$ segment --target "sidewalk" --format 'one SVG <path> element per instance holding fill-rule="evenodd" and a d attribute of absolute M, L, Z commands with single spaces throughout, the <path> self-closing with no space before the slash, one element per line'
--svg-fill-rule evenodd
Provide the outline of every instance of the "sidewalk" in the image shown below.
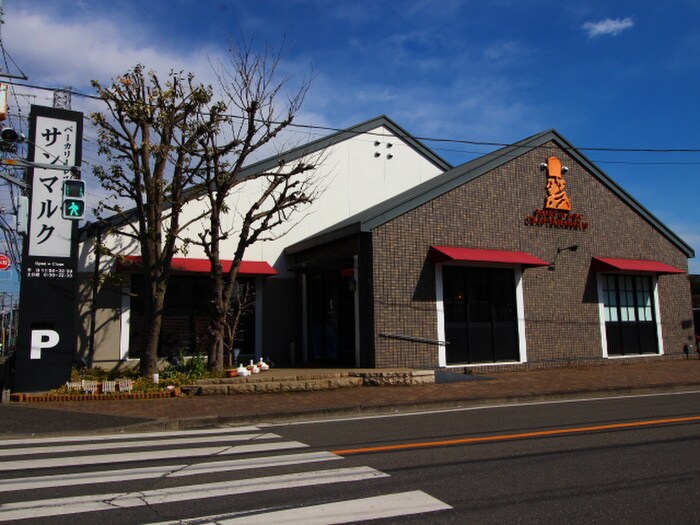
<path fill-rule="evenodd" d="M 0 404 L 0 438 L 59 433 L 114 432 L 192 428 L 229 424 L 244 424 L 338 415 L 390 412 L 445 407 L 469 406 L 562 398 L 606 396 L 642 393 L 700 390 L 700 360 L 685 360 L 555 369 L 467 376 L 469 380 L 430 385 L 386 387 L 358 387 L 312 392 L 201 396 L 143 400 L 85 401 L 77 402 L 10 403 Z"/>

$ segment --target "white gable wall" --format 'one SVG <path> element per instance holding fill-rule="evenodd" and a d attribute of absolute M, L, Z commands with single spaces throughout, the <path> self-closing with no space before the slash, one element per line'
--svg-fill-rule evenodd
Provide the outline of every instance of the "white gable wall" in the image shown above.
<path fill-rule="evenodd" d="M 405 142 L 381 125 L 368 133 L 360 134 L 328 147 L 323 152 L 310 155 L 312 161 L 320 156 L 322 163 L 313 173 L 324 190 L 316 201 L 304 211 L 291 218 L 294 227 L 284 226 L 275 233 L 284 235 L 272 241 L 258 243 L 248 248 L 244 259 L 269 262 L 279 272 L 278 276 L 267 278 L 280 282 L 275 288 L 289 290 L 291 274 L 287 273 L 283 253 L 284 248 L 333 225 L 441 173 L 441 169 L 430 162 Z M 103 305 L 98 306 L 100 321 L 97 325 L 100 331 L 99 338 L 105 344 L 96 350 L 102 361 L 119 360 L 119 345 L 129 334 L 121 333 L 129 314 L 129 301 L 121 306 L 121 313 L 115 316 L 114 311 Z M 230 196 L 229 204 L 231 211 L 228 216 L 234 225 L 238 223 L 236 209 L 245 212 L 257 192 L 253 185 L 248 185 L 247 189 Z M 125 255 L 140 255 L 138 244 L 124 236 L 113 235 L 102 240 L 111 248 Z M 186 204 L 181 221 L 182 225 L 206 211 L 207 199 L 200 199 Z M 92 241 L 81 245 L 79 271 L 92 272 Z M 221 259 L 231 259 L 237 240 L 237 231 L 222 246 Z M 176 257 L 205 258 L 202 248 L 190 244 L 185 253 L 178 253 Z M 280 340 L 273 344 L 278 347 L 289 344 L 293 326 L 288 326 L 286 330 L 279 326 Z M 193 223 L 188 230 L 188 235 L 194 238 L 207 224 L 207 219 Z M 257 336 L 256 351 L 260 353 L 263 347 L 262 339 L 268 331 L 263 325 Z M 261 293 L 258 314 L 258 323 L 274 314 L 262 315 L 263 298 Z M 107 270 L 113 269 L 113 261 L 103 258 L 101 266 Z"/>
<path fill-rule="evenodd" d="M 281 256 L 285 247 L 312 235 L 441 173 L 440 169 L 427 160 L 411 147 L 382 126 L 329 147 L 321 155 L 322 164 L 312 175 L 319 179 L 323 191 L 318 199 L 304 211 L 291 218 L 292 229 L 289 224 L 275 231 L 282 237 L 272 241 L 259 243 L 249 248 L 244 257 L 248 260 L 258 260 L 270 262 L 280 274 L 286 271 Z M 229 198 L 229 220 L 236 224 L 238 215 L 237 210 L 246 211 L 251 198 L 257 194 L 252 184 L 245 191 L 236 193 Z M 139 255 L 139 249 L 135 242 L 123 237 L 111 236 L 104 241 L 112 249 L 128 255 Z M 206 211 L 207 203 L 205 198 L 186 204 L 181 221 L 182 225 Z M 222 246 L 222 259 L 230 259 L 237 241 L 237 231 Z M 205 258 L 204 252 L 200 247 L 189 245 L 186 255 L 179 253 L 177 257 Z M 187 235 L 194 238 L 207 223 L 206 219 L 189 227 Z M 89 271 L 92 260 L 88 257 L 82 257 L 81 271 Z M 81 254 L 87 255 L 88 250 L 81 250 Z"/>
<path fill-rule="evenodd" d="M 246 254 L 246 259 L 267 261 L 281 273 L 286 270 L 281 256 L 284 248 L 312 235 L 441 173 L 441 169 L 432 164 L 407 144 L 381 126 L 369 133 L 362 134 L 328 148 L 323 156 L 323 163 L 319 171 L 325 190 L 296 225 L 280 239 L 252 246 Z M 375 142 L 381 143 L 375 147 Z"/>

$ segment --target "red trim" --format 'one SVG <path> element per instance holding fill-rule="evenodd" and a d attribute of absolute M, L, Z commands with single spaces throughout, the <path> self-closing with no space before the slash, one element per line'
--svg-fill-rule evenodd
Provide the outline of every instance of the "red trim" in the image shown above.
<path fill-rule="evenodd" d="M 456 247 L 436 246 L 430 246 L 430 253 L 431 259 L 435 262 L 442 262 L 447 260 L 458 261 L 498 263 L 514 265 L 533 266 L 549 266 L 549 263 L 530 254 L 525 252 L 480 249 Z"/>
<path fill-rule="evenodd" d="M 662 274 L 680 274 L 687 273 L 683 270 L 658 261 L 614 258 L 603 258 L 593 257 L 592 262 L 593 268 L 597 271 L 615 270 L 626 271 L 633 271 Z"/>
<path fill-rule="evenodd" d="M 209 273 L 211 268 L 210 260 L 206 259 L 173 258 L 170 269 L 174 272 L 195 273 Z M 240 265 L 239 270 L 239 275 L 277 275 L 278 272 L 265 261 L 249 261 L 243 260 Z M 117 270 L 125 270 L 141 266 L 142 256 L 128 256 L 117 262 Z M 221 260 L 223 273 L 230 271 L 232 260 Z"/>

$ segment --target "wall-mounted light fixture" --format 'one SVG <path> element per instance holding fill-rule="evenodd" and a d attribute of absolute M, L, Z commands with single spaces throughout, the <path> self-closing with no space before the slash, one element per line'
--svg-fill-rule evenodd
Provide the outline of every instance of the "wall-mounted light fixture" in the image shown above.
<path fill-rule="evenodd" d="M 540 170 L 544 170 L 549 168 L 549 164 L 547 162 L 543 162 L 541 163 L 540 164 Z M 566 166 L 561 166 L 561 175 L 562 175 L 566 174 L 569 170 L 570 169 Z M 550 176 L 555 176 L 555 174 L 550 174 Z M 560 175 L 557 172 L 556 176 Z"/>
<path fill-rule="evenodd" d="M 575 244 L 564 248 L 557 248 L 557 252 L 554 257 L 552 261 L 549 264 L 548 268 L 550 271 L 554 271 L 557 259 L 562 252 L 567 251 L 576 252 L 577 248 L 578 250 L 578 246 L 579 245 Z"/>

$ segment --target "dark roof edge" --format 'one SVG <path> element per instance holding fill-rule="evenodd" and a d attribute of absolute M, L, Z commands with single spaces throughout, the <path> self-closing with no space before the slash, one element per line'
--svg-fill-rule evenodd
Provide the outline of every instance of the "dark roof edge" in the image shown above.
<path fill-rule="evenodd" d="M 561 144 L 568 152 L 574 158 L 596 176 L 605 185 L 620 198 L 633 208 L 633 209 L 673 243 L 689 258 L 695 258 L 695 250 L 679 236 L 669 228 L 615 181 L 577 149 L 555 130 L 550 131 L 556 138 L 552 140 Z"/>
<path fill-rule="evenodd" d="M 380 115 L 361 123 L 272 156 L 244 167 L 241 172 L 241 176 L 267 170 L 278 166 L 281 158 L 288 162 L 317 152 L 346 140 L 382 126 L 386 127 L 395 135 L 406 143 L 415 151 L 441 170 L 449 170 L 453 166 L 438 155 L 385 115 Z M 135 214 L 135 210 L 131 209 L 98 222 L 90 223 L 81 229 L 80 240 L 84 241 L 95 235 L 98 229 L 120 226 L 132 220 Z M 186 194 L 186 200 L 200 196 L 201 188 L 193 188 Z"/>
<path fill-rule="evenodd" d="M 460 165 L 417 186 L 344 220 L 312 237 L 308 238 L 301 242 L 309 246 L 321 244 L 321 239 L 337 230 L 342 230 L 356 223 L 361 231 L 368 232 L 423 204 L 504 164 L 509 161 L 551 141 L 555 142 L 585 167 L 612 192 L 625 202 L 637 213 L 668 239 L 690 258 L 695 256 L 693 248 L 685 242 L 592 162 L 575 148 L 572 144 L 554 129 L 549 129 Z"/>
<path fill-rule="evenodd" d="M 538 137 L 539 134 L 511 146 L 505 147 L 461 165 L 453 168 L 397 195 L 337 223 L 293 245 L 295 249 L 299 245 L 304 244 L 304 250 L 324 243 L 326 239 L 333 236 L 336 231 L 344 231 L 350 228 L 354 228 L 358 231 L 367 232 L 395 218 L 472 179 L 488 171 L 499 164 L 499 159 L 511 152 L 524 147 L 527 142 Z M 465 173 L 469 173 L 470 177 L 464 177 Z"/>
<path fill-rule="evenodd" d="M 283 152 L 243 168 L 241 174 L 254 173 L 278 166 L 281 158 L 288 162 L 312 154 L 334 145 L 382 126 L 387 128 L 398 137 L 404 140 L 413 149 L 443 171 L 452 168 L 450 164 L 420 142 L 384 114 L 364 122 Z"/>
<path fill-rule="evenodd" d="M 550 141 L 556 142 L 572 156 L 592 173 L 609 189 L 679 248 L 689 258 L 695 257 L 694 249 L 656 217 L 618 184 L 577 149 L 555 129 L 549 129 L 513 144 L 500 149 L 455 168 L 435 178 L 449 177 L 450 172 L 456 172 L 453 178 L 425 193 L 379 214 L 372 218 L 363 220 L 360 228 L 364 231 L 369 231 L 419 205 L 424 203 L 501 165 L 517 157 Z"/>
<path fill-rule="evenodd" d="M 420 185 L 403 193 L 395 198 L 368 210 L 363 214 L 361 227 L 363 231 L 369 231 L 399 216 L 408 211 L 448 192 L 461 185 L 466 183 L 535 148 L 546 142 L 543 138 L 554 130 L 547 130 L 467 162 L 431 179 Z"/>
<path fill-rule="evenodd" d="M 341 228 L 335 229 L 326 233 L 317 234 L 300 241 L 289 246 L 284 249 L 285 256 L 294 255 L 317 246 L 346 238 L 361 232 L 359 223 L 355 222 L 347 225 Z"/>

